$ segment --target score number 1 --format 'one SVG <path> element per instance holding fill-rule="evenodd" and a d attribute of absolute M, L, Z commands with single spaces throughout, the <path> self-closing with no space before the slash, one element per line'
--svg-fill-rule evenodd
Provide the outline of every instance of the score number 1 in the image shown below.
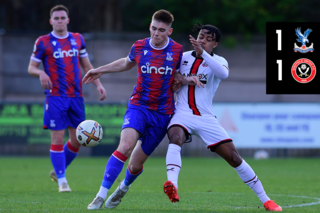
<path fill-rule="evenodd" d="M 277 60 L 278 68 L 278 81 L 282 81 L 282 60 Z M 278 43 L 277 48 L 278 46 L 278 51 L 281 51 L 281 45 L 282 47 L 281 42 L 281 30 L 276 30 L 276 34 L 278 35 Z"/>

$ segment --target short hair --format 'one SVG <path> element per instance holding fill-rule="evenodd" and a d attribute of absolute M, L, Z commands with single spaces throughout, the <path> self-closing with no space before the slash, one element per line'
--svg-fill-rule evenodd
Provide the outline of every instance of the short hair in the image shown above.
<path fill-rule="evenodd" d="M 68 7 L 66 7 L 63 5 L 57 5 L 53 7 L 50 11 L 50 18 L 52 16 L 53 12 L 58 11 L 65 11 L 69 17 L 69 12 L 67 8 Z"/>
<path fill-rule="evenodd" d="M 219 42 L 221 37 L 221 31 L 216 27 L 212 25 L 206 24 L 207 25 L 202 25 L 199 23 L 194 25 L 192 31 L 200 31 L 201 29 L 205 29 L 209 31 L 209 32 L 207 33 L 212 34 L 213 38 L 215 34 L 216 35 L 215 40 L 217 42 Z"/>
<path fill-rule="evenodd" d="M 174 18 L 172 14 L 169 11 L 162 9 L 157 11 L 153 14 L 152 19 L 153 20 L 154 20 L 165 23 L 169 25 L 171 25 L 174 20 Z"/>

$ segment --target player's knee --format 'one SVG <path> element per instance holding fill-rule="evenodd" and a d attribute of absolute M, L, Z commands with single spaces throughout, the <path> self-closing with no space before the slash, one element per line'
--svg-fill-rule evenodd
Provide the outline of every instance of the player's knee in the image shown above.
<path fill-rule="evenodd" d="M 117 150 L 127 157 L 129 157 L 131 154 L 133 150 L 133 147 L 131 145 L 124 143 L 122 144 L 120 144 Z"/>
<path fill-rule="evenodd" d="M 135 164 L 132 164 L 128 166 L 130 170 L 130 172 L 134 174 L 139 172 L 140 171 L 141 171 L 143 165 L 138 163 L 133 163 Z"/>
<path fill-rule="evenodd" d="M 76 148 L 80 148 L 81 146 L 81 144 L 75 139 L 76 140 L 72 139 L 69 139 L 69 142 L 72 146 Z"/>
<path fill-rule="evenodd" d="M 182 146 L 183 142 L 184 142 L 183 139 L 184 138 L 182 138 L 177 134 L 173 134 L 170 138 L 170 143 L 176 144 L 177 145 Z"/>

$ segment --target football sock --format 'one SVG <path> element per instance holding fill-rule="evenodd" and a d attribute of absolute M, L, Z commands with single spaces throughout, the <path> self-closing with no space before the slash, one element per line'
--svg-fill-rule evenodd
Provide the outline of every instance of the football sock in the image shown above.
<path fill-rule="evenodd" d="M 57 145 L 51 144 L 50 152 L 50 156 L 52 164 L 58 179 L 58 184 L 61 185 L 64 179 L 66 183 L 65 172 L 65 153 L 64 155 L 63 145 Z M 59 181 L 60 178 L 65 178 L 63 179 Z"/>
<path fill-rule="evenodd" d="M 143 165 L 142 167 L 138 172 L 134 173 L 131 172 L 128 166 L 127 168 L 124 181 L 121 183 L 124 183 L 120 185 L 120 189 L 124 191 L 128 190 L 129 187 L 134 181 L 143 171 Z"/>
<path fill-rule="evenodd" d="M 63 178 L 58 178 L 58 186 L 59 186 L 64 183 L 67 183 L 67 181 L 66 177 L 61 177 Z"/>
<path fill-rule="evenodd" d="M 100 186 L 100 189 L 96 196 L 96 197 L 100 196 L 101 197 L 105 200 L 107 196 L 108 190 L 110 190 L 102 186 Z"/>
<path fill-rule="evenodd" d="M 63 146 L 66 162 L 66 168 L 67 168 L 78 154 L 79 148 L 76 148 L 72 146 L 69 140 L 65 143 L 64 148 Z"/>
<path fill-rule="evenodd" d="M 99 196 L 105 199 L 107 195 L 108 194 L 106 194 L 111 187 L 122 170 L 124 164 L 127 159 L 127 157 L 121 153 L 117 151 L 115 151 L 110 157 L 106 165 L 105 173 L 101 185 L 100 189 L 97 195 L 97 197 Z"/>
<path fill-rule="evenodd" d="M 237 167 L 235 169 L 238 173 L 238 174 L 244 183 L 248 185 L 256 194 L 258 196 L 262 203 L 264 203 L 270 199 L 266 194 L 263 187 L 261 182 L 256 175 L 252 169 L 246 162 L 244 159 L 241 164 Z"/>
<path fill-rule="evenodd" d="M 167 173 L 167 179 L 170 180 L 178 189 L 178 178 L 180 170 L 182 165 L 181 158 L 181 147 L 175 144 L 171 144 L 173 143 L 169 144 L 167 153 L 166 157 Z"/>

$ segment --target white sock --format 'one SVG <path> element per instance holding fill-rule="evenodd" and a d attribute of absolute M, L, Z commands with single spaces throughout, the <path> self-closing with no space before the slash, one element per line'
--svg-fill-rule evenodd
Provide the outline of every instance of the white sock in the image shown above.
<path fill-rule="evenodd" d="M 263 204 L 270 199 L 266 194 L 263 187 L 261 182 L 256 175 L 252 169 L 246 162 L 244 159 L 241 164 L 237 167 L 235 169 L 242 180 L 245 183 L 254 191 L 259 198 Z"/>
<path fill-rule="evenodd" d="M 125 185 L 124 181 L 123 180 L 120 184 L 120 189 L 125 192 L 126 191 L 129 189 L 130 185 L 129 186 Z"/>
<path fill-rule="evenodd" d="M 62 177 L 64 178 L 58 178 L 58 186 L 62 185 L 63 183 L 67 183 L 67 181 L 66 177 Z"/>
<path fill-rule="evenodd" d="M 96 196 L 97 198 L 98 196 L 103 198 L 105 200 L 107 196 L 108 190 L 108 189 L 102 186 L 100 186 L 100 189 Z"/>
<path fill-rule="evenodd" d="M 181 158 L 181 147 L 175 144 L 169 144 L 167 153 L 166 157 L 167 173 L 167 177 L 178 189 L 178 178 L 180 170 L 182 165 Z"/>

